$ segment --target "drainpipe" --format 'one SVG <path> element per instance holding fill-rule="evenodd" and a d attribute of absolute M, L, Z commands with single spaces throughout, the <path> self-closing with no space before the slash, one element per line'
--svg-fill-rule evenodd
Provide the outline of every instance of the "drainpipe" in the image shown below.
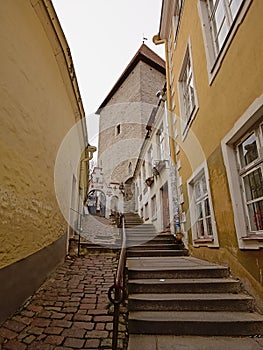
<path fill-rule="evenodd" d="M 171 156 L 172 162 L 175 167 L 176 164 L 175 145 L 173 135 L 173 124 L 171 108 L 171 98 L 170 77 L 170 72 L 168 49 L 168 40 L 166 39 L 160 39 L 159 35 L 155 35 L 152 39 L 155 45 L 164 44 L 165 44 L 165 52 L 166 72 L 166 86 L 167 102 L 168 118 L 169 138 Z"/>
<path fill-rule="evenodd" d="M 176 180 L 176 160 L 175 145 L 173 127 L 172 108 L 171 101 L 171 97 L 170 74 L 169 56 L 168 45 L 168 39 L 160 39 L 160 37 L 157 33 L 157 35 L 153 36 L 152 40 L 155 45 L 165 44 L 165 53 L 166 75 L 166 86 L 167 106 L 168 122 L 169 138 L 170 150 L 171 154 L 172 166 L 174 167 L 175 175 L 175 186 L 176 202 L 174 210 L 174 216 L 175 234 L 181 234 L 180 213 L 179 209 L 178 194 Z"/>

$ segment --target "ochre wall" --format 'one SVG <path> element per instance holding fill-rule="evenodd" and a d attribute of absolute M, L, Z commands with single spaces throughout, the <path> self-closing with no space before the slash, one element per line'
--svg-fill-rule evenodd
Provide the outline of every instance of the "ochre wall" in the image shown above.
<path fill-rule="evenodd" d="M 234 273 L 240 276 L 249 289 L 256 291 L 259 296 L 263 296 L 262 291 L 263 251 L 241 251 L 238 246 L 231 201 L 225 167 L 222 156 L 221 141 L 252 102 L 263 93 L 263 67 L 262 63 L 263 51 L 263 43 L 262 39 L 263 27 L 261 16 L 263 12 L 263 0 L 254 0 L 251 4 L 228 49 L 217 74 L 210 85 L 207 70 L 207 63 L 202 32 L 202 25 L 198 10 L 198 1 L 185 1 L 184 4 L 177 45 L 172 57 L 172 73 L 174 77 L 174 83 L 175 115 L 180 115 L 177 85 L 184 56 L 188 41 L 190 38 L 194 77 L 197 94 L 199 108 L 186 139 L 182 141 L 180 128 L 177 140 L 182 148 L 179 157 L 181 161 L 180 175 L 183 183 L 182 190 L 185 200 L 183 210 L 188 213 L 187 188 L 186 183 L 193 172 L 203 161 L 207 161 L 209 171 L 211 192 L 220 245 L 219 249 L 199 248 L 190 247 L 191 253 L 202 258 L 228 264 Z M 192 148 L 194 155 L 188 149 L 189 138 L 194 135 L 200 144 L 200 152 L 196 152 L 196 147 Z M 174 51 L 174 45 L 170 46 Z M 177 119 L 177 127 L 179 123 Z"/>
<path fill-rule="evenodd" d="M 1 78 L 0 87 L 0 144 L 1 154 L 0 169 L 1 195 L 0 208 L 0 267 L 6 266 L 30 255 L 58 239 L 66 230 L 67 226 L 61 214 L 56 201 L 53 182 L 53 174 L 56 155 L 61 142 L 69 129 L 74 123 L 74 114 L 54 54 L 45 32 L 30 2 L 25 0 L 1 1 L 0 12 L 0 35 L 1 57 L 0 74 Z"/>

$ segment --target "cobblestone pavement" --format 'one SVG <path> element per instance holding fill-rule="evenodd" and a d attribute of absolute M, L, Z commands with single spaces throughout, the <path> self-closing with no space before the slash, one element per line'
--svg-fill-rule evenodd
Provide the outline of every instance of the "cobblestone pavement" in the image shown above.
<path fill-rule="evenodd" d="M 50 277 L 41 287 L 23 306 L 16 314 L 2 324 L 0 328 L 0 349 L 5 350 L 39 350 L 102 349 L 111 349 L 112 323 L 113 317 L 109 307 L 107 292 L 113 281 L 113 272 L 117 266 L 116 252 L 95 254 L 74 258 L 68 258 Z M 121 318 L 119 342 L 120 349 L 126 349 L 126 315 L 123 311 Z"/>

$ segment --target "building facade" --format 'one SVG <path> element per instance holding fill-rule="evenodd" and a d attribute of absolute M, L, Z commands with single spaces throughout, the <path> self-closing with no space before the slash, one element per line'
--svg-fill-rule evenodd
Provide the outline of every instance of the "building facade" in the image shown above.
<path fill-rule="evenodd" d="M 166 95 L 165 88 L 158 91 L 159 100 L 158 104 L 154 107 L 148 121 L 146 128 L 147 131 L 134 172 L 133 179 L 135 194 L 135 210 L 146 223 L 149 222 L 153 224 L 158 232 L 176 232 L 176 212 L 178 212 L 178 197 L 176 191 L 176 183 L 175 168 L 171 162 L 170 141 L 168 126 L 168 115 L 166 105 Z"/>
<path fill-rule="evenodd" d="M 156 44 L 164 44 L 166 48 L 167 77 L 169 94 L 170 111 L 173 121 L 170 130 L 174 137 L 176 162 L 178 171 L 178 191 L 180 206 L 180 217 L 182 230 L 189 240 L 189 248 L 192 255 L 209 260 L 229 265 L 232 271 L 240 277 L 247 288 L 260 302 L 262 297 L 263 269 L 263 180 L 262 176 L 263 168 L 263 82 L 261 78 L 263 74 L 262 58 L 263 54 L 263 26 L 260 15 L 263 11 L 263 2 L 259 0 L 210 1 L 206 0 L 163 0 L 159 32 L 153 39 Z"/>
<path fill-rule="evenodd" d="M 117 202 L 122 211 L 134 211 L 135 205 L 134 189 L 132 185 L 132 178 L 135 167 L 146 132 L 146 127 L 150 113 L 158 101 L 155 93 L 164 85 L 165 79 L 165 64 L 161 57 L 148 48 L 144 43 L 141 46 L 97 111 L 100 115 L 98 157 L 98 164 L 103 173 L 106 185 L 121 186 L 119 193 L 112 192 L 115 198 L 113 202 Z M 111 211 L 106 210 L 107 214 Z M 111 202 L 110 198 L 107 202 Z"/>
<path fill-rule="evenodd" d="M 2 1 L 0 7 L 0 28 L 1 60 L 0 113 L 1 117 L 0 140 L 1 149 L 0 176 L 1 180 L 0 267 L 0 322 L 13 312 L 38 288 L 48 275 L 65 258 L 67 247 L 67 238 L 70 228 L 62 214 L 58 204 L 54 187 L 54 169 L 57 155 L 64 138 L 75 123 L 79 122 L 79 132 L 74 144 L 83 162 L 81 171 L 79 166 L 73 168 L 71 162 L 64 162 L 64 177 L 61 182 L 65 194 L 67 211 L 68 216 L 71 207 L 78 211 L 80 207 L 80 188 L 85 195 L 87 188 L 88 149 L 87 134 L 83 108 L 69 48 L 51 2 L 47 0 L 32 1 L 28 0 L 19 1 Z M 81 159 L 77 159 L 78 165 Z"/>

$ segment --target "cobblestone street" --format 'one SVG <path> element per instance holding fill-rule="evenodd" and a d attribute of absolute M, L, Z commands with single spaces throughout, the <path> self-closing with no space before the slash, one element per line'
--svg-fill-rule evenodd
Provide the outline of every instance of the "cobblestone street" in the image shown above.
<path fill-rule="evenodd" d="M 112 333 L 112 314 L 109 309 L 109 303 L 107 293 L 113 282 L 113 272 L 117 266 L 116 252 L 95 254 L 74 258 L 67 258 L 63 265 L 59 267 L 41 287 L 23 306 L 15 315 L 2 324 L 0 328 L 0 350 L 6 350 L 43 350 L 98 349 L 110 349 Z M 125 333 L 126 335 L 125 314 L 121 314 L 120 319 L 121 323 L 119 327 L 121 331 L 119 345 L 121 349 L 126 349 Z"/>

